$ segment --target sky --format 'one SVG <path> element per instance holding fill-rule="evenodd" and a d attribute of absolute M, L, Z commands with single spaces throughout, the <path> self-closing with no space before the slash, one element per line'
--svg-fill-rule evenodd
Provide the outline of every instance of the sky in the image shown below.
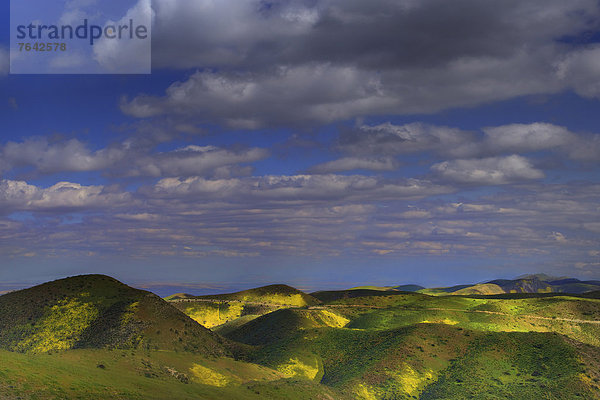
<path fill-rule="evenodd" d="M 350 287 L 360 284 L 440 286 L 512 277 L 535 272 L 600 280 L 600 4 L 595 0 L 369 0 L 201 0 L 152 0 L 152 74 L 140 75 L 9 75 L 9 3 L 3 0 L 0 16 L 0 218 L 0 290 L 83 273 L 104 273 L 136 285 L 192 285 L 196 290 L 221 291 L 282 282 L 307 290 Z M 95 0 L 70 0 L 70 7 L 94 5 Z"/>

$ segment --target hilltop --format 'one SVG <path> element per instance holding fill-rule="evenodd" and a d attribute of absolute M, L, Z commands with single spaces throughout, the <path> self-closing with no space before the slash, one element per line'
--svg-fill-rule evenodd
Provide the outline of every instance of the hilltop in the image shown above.
<path fill-rule="evenodd" d="M 44 352 L 77 348 L 137 348 L 193 351 L 209 355 L 222 355 L 227 354 L 222 339 L 207 329 L 201 326 L 157 296 L 149 292 L 132 288 L 110 277 L 102 275 L 83 275 L 58 280 L 0 296 L 0 348 L 22 352 Z"/>
<path fill-rule="evenodd" d="M 319 301 L 310 295 L 290 286 L 282 284 L 274 284 L 228 294 L 196 296 L 192 298 L 199 299 L 224 300 L 236 300 L 246 302 L 252 302 L 290 306 L 301 307 L 319 304 Z"/>
<path fill-rule="evenodd" d="M 164 298 L 171 304 L 207 328 L 212 328 L 221 333 L 226 332 L 260 316 L 283 308 L 296 307 L 306 307 L 320 304 L 319 300 L 295 288 L 286 285 L 270 285 L 228 294 L 193 296 L 185 294 L 177 294 Z"/>

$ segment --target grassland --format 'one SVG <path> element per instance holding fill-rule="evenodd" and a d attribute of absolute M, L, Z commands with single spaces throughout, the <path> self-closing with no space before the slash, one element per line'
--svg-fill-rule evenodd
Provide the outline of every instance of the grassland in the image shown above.
<path fill-rule="evenodd" d="M 264 367 L 227 358 L 205 358 L 181 352 L 157 351 L 136 351 L 81 349 L 55 353 L 37 354 L 22 354 L 0 350 L 0 399 L 111 399 L 134 400 L 159 399 L 303 399 L 314 398 L 329 399 L 340 398 L 335 391 L 306 380 L 286 379 L 284 374 Z"/>
<path fill-rule="evenodd" d="M 508 293 L 504 290 L 517 282 L 453 287 L 449 293 L 437 288 L 435 295 L 397 290 L 393 287 L 362 287 L 341 291 L 318 292 L 308 295 L 286 285 L 274 285 L 226 295 L 206 296 L 175 295 L 165 301 L 145 291 L 136 290 L 107 277 L 97 275 L 65 279 L 0 297 L 0 390 L 0 398 L 43 399 L 359 399 L 600 399 L 600 296 L 594 292 L 572 295 L 561 293 Z M 540 286 L 535 282 L 527 288 L 538 291 Z M 582 284 L 568 280 L 560 284 Z"/>
<path fill-rule="evenodd" d="M 418 293 L 397 293 L 359 289 L 350 291 L 317 293 L 312 295 L 323 301 L 321 305 L 304 309 L 279 310 L 256 319 L 227 334 L 231 339 L 255 346 L 248 359 L 279 371 L 314 380 L 338 389 L 349 397 L 366 399 L 411 398 L 507 398 L 520 399 L 543 398 L 561 399 L 576 398 L 600 398 L 598 366 L 589 355 L 598 353 L 600 334 L 600 301 L 581 297 L 537 295 L 524 298 L 517 295 L 503 295 L 510 298 L 493 298 L 486 296 L 430 296 Z M 342 327 L 315 322 L 322 311 L 329 311 L 348 321 Z"/>

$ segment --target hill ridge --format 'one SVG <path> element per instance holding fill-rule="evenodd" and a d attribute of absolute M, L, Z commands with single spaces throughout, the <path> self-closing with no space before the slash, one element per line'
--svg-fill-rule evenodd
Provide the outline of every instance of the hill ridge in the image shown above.
<path fill-rule="evenodd" d="M 63 278 L 0 296 L 0 348 L 16 351 L 37 353 L 75 348 L 136 348 L 182 350 L 218 355 L 227 353 L 223 339 L 195 322 L 153 293 L 131 287 L 107 275 L 90 274 Z"/>

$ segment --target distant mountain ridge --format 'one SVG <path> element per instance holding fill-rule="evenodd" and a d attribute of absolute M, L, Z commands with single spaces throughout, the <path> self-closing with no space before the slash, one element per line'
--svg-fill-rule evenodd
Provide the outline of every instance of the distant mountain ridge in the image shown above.
<path fill-rule="evenodd" d="M 513 279 L 497 279 L 474 284 L 463 284 L 446 287 L 438 287 L 428 288 L 418 285 L 410 284 L 394 286 L 359 286 L 343 291 L 320 291 L 311 294 L 320 299 L 343 296 L 344 297 L 359 297 L 358 291 L 363 295 L 372 295 L 377 296 L 377 291 L 386 295 L 402 292 L 414 292 L 432 295 L 492 295 L 526 293 L 552 293 L 581 294 L 600 290 L 600 281 L 596 280 L 583 281 L 575 278 L 550 276 L 546 274 L 526 274 Z"/>

